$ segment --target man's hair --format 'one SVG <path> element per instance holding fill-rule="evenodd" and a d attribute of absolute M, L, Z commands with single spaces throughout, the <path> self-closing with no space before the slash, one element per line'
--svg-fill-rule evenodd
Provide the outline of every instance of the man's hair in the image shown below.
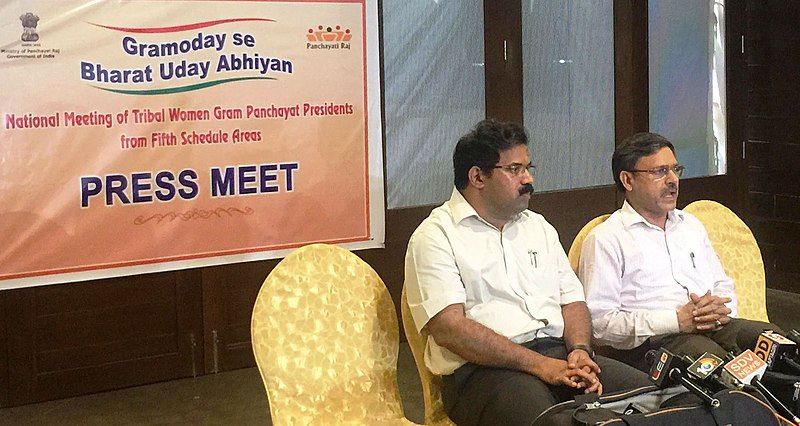
<path fill-rule="evenodd" d="M 641 132 L 630 136 L 623 140 L 616 148 L 612 158 L 612 167 L 613 177 L 618 190 L 624 193 L 625 189 L 620 179 L 620 172 L 634 170 L 636 164 L 640 158 L 652 155 L 665 147 L 669 148 L 674 154 L 675 150 L 673 144 L 661 135 L 653 133 Z"/>
<path fill-rule="evenodd" d="M 469 179 L 468 172 L 473 166 L 477 166 L 488 175 L 492 174 L 500 157 L 500 153 L 517 145 L 528 145 L 528 137 L 525 130 L 521 125 L 496 121 L 492 119 L 487 119 L 479 122 L 471 131 L 460 138 L 454 150 L 453 157 L 454 183 L 457 189 L 461 190 L 467 187 Z"/>

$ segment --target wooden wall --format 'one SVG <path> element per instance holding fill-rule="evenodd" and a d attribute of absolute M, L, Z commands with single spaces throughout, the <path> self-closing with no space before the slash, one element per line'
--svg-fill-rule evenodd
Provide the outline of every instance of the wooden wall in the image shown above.
<path fill-rule="evenodd" d="M 800 177 L 800 56 L 800 2 L 785 0 L 747 0 L 747 28 L 745 40 L 745 51 L 747 74 L 746 162 L 748 167 L 748 178 L 750 225 L 761 247 L 765 264 L 768 287 L 800 293 Z"/>

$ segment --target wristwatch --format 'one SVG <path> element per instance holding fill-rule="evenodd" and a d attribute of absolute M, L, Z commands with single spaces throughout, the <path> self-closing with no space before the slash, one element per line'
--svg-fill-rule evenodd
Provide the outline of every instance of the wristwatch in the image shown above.
<path fill-rule="evenodd" d="M 586 352 L 592 360 L 595 356 L 595 351 L 590 347 L 592 346 L 580 344 L 578 345 L 573 346 L 569 352 L 570 353 L 576 350 L 582 350 Z"/>

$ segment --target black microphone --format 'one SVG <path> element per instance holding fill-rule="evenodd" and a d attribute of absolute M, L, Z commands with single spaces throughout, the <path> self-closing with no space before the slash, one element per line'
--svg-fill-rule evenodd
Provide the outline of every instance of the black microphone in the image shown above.
<path fill-rule="evenodd" d="M 533 194 L 534 192 L 534 188 L 532 184 L 528 183 L 529 184 L 523 184 L 519 190 L 519 195 L 523 195 L 527 193 Z"/>
<path fill-rule="evenodd" d="M 678 356 L 663 348 L 655 352 L 649 351 L 645 356 L 646 360 L 652 362 L 650 373 L 650 378 L 658 388 L 662 388 L 670 386 L 674 384 L 680 384 L 713 407 L 719 407 L 720 403 L 718 399 L 715 398 L 694 379 L 690 375 L 685 372 L 687 362 L 691 363 L 691 358 Z"/>
<path fill-rule="evenodd" d="M 799 346 L 800 346 L 800 332 L 794 329 L 793 329 L 785 336 L 794 342 Z"/>

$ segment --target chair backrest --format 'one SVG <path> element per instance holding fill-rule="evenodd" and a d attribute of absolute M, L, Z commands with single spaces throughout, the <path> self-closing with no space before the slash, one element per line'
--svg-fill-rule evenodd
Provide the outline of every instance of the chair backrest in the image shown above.
<path fill-rule="evenodd" d="M 734 290 L 738 300 L 738 313 L 741 318 L 768 322 L 766 306 L 766 284 L 763 260 L 757 243 L 748 226 L 732 211 L 720 203 L 709 200 L 701 200 L 689 203 L 684 210 L 697 217 L 705 227 L 715 251 L 727 275 L 734 280 Z"/>
<path fill-rule="evenodd" d="M 591 220 L 585 225 L 583 227 L 576 236 L 571 245 L 568 254 L 568 259 L 572 268 L 576 274 L 578 274 L 578 270 L 581 252 L 583 243 L 590 232 L 593 228 L 602 223 L 611 215 L 609 214 L 604 214 Z"/>
<path fill-rule="evenodd" d="M 401 301 L 401 316 L 404 329 L 411 351 L 415 361 L 421 382 L 425 409 L 425 425 L 454 425 L 445 412 L 441 396 L 441 376 L 433 374 L 425 365 L 424 360 L 424 354 L 426 343 L 426 339 L 422 337 L 416 328 L 408 305 L 405 286 L 402 288 Z"/>
<path fill-rule="evenodd" d="M 314 244 L 297 249 L 281 261 L 265 280 L 256 299 L 251 322 L 251 338 L 256 361 L 267 392 L 272 420 L 275 426 L 301 424 L 414 424 L 404 418 L 397 383 L 397 359 L 399 346 L 398 325 L 394 304 L 382 280 L 370 266 L 349 251 L 332 245 Z"/>

